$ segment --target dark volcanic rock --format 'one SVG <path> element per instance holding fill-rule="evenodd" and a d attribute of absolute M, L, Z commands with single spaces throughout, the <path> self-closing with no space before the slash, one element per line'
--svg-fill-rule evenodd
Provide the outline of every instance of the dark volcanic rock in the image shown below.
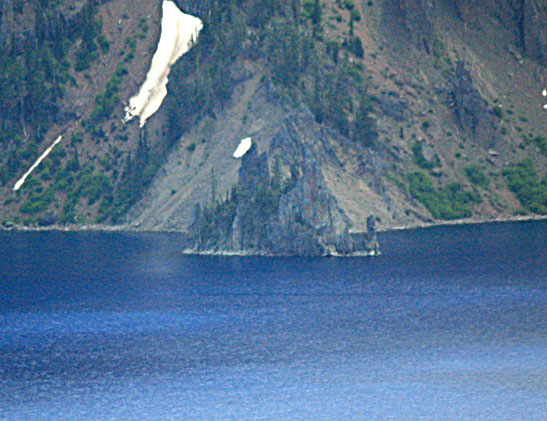
<path fill-rule="evenodd" d="M 3 221 L 2 225 L 4 229 L 11 229 L 15 227 L 15 224 L 13 222 L 9 221 Z"/>
<path fill-rule="evenodd" d="M 374 100 L 379 106 L 382 112 L 386 115 L 392 118 L 397 121 L 404 121 L 405 119 L 404 113 L 405 109 L 405 103 L 401 100 L 397 94 L 393 93 L 386 94 L 382 94 Z"/>
<path fill-rule="evenodd" d="M 302 175 L 296 182 L 292 189 L 282 196 L 274 223 L 278 229 L 271 230 L 269 240 L 273 249 L 282 249 L 284 253 L 301 255 L 346 254 L 352 252 L 353 248 L 348 233 L 349 220 L 338 205 L 333 195 L 326 189 L 318 161 L 313 159 L 304 157 L 304 165 L 302 169 Z"/>
<path fill-rule="evenodd" d="M 457 0 L 451 3 L 458 18 L 462 20 L 468 25 L 480 29 L 485 23 L 485 18 L 499 21 L 508 32 L 502 35 L 511 37 L 511 42 L 517 45 L 531 58 L 543 65 L 547 65 L 547 24 L 547 3 L 543 0 L 487 0 L 472 2 L 465 0 Z"/>
<path fill-rule="evenodd" d="M 495 142 L 496 137 L 493 115 L 486 102 L 475 87 L 470 73 L 465 67 L 463 62 L 459 61 L 456 66 L 455 74 L 451 81 L 452 85 L 452 90 L 451 94 L 454 111 L 456 117 L 459 125 L 468 135 L 473 140 L 480 142 L 486 147 L 492 147 Z"/>
<path fill-rule="evenodd" d="M 354 244 L 357 250 L 365 252 L 376 255 L 380 254 L 380 250 L 377 238 L 376 224 L 376 220 L 374 215 L 370 215 L 367 219 L 367 232 L 365 233 L 353 234 L 351 237 Z"/>
<path fill-rule="evenodd" d="M 305 110 L 290 112 L 271 142 L 268 153 L 259 154 L 256 143 L 243 158 L 237 187 L 229 199 L 222 203 L 216 204 L 214 209 L 202 209 L 199 205 L 194 212 L 194 221 L 190 227 L 195 249 L 201 251 L 249 252 L 259 254 L 314 256 L 351 254 L 357 251 L 378 251 L 375 241 L 360 241 L 357 246 L 349 232 L 351 222 L 339 205 L 334 195 L 329 191 L 322 169 L 328 154 L 318 152 L 315 146 L 305 141 L 302 132 L 314 127 L 309 119 L 314 118 Z M 321 129 L 313 134 L 320 137 Z"/>
<path fill-rule="evenodd" d="M 382 4 L 382 29 L 387 38 L 392 40 L 397 43 L 400 47 L 407 47 L 409 41 L 417 48 L 425 50 L 428 54 L 432 51 L 434 36 L 434 30 L 430 19 L 428 15 L 432 7 L 429 2 L 422 0 L 385 0 Z"/>
<path fill-rule="evenodd" d="M 466 24 L 481 31 L 486 19 L 499 21 L 509 31 L 502 36 L 510 36 L 513 43 L 520 45 L 521 49 L 531 58 L 545 66 L 547 61 L 547 3 L 543 0 L 487 0 L 472 2 L 468 0 L 456 0 L 448 2 L 434 2 L 423 0 L 383 0 L 381 6 L 381 27 L 384 34 L 396 47 L 407 48 L 410 43 L 415 47 L 428 53 L 432 52 L 435 35 L 435 14 L 453 14 L 453 18 L 462 20 Z"/>
<path fill-rule="evenodd" d="M 207 15 L 210 8 L 210 0 L 174 0 L 178 6 L 183 12 L 191 14 L 199 17 L 203 19 Z"/>
<path fill-rule="evenodd" d="M 13 27 L 13 4 L 12 0 L 4 0 L 0 6 L 0 45 L 4 46 L 8 44 L 8 40 L 13 32 L 12 25 Z"/>
<path fill-rule="evenodd" d="M 66 38 L 69 34 L 72 28 L 80 18 L 79 14 L 85 2 L 81 0 L 64 0 L 60 1 L 55 5 L 49 5 L 49 9 L 47 14 L 35 15 L 41 11 L 40 7 L 18 2 L 19 6 L 15 8 L 13 0 L 4 0 L 0 6 L 0 49 L 5 48 L 12 47 L 19 51 L 23 52 L 29 46 L 35 46 L 44 40 L 57 41 Z"/>
<path fill-rule="evenodd" d="M 536 60 L 545 67 L 547 64 L 547 3 L 543 0 L 523 0 L 521 28 L 523 41 L 525 50 L 528 55 Z"/>

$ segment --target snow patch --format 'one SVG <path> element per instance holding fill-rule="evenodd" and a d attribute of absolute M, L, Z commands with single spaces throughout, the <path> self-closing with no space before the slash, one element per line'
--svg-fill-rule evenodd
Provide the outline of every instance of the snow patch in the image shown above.
<path fill-rule="evenodd" d="M 27 178 L 34 170 L 49 154 L 53 149 L 62 139 L 62 135 L 55 140 L 51 146 L 47 148 L 44 152 L 30 168 L 23 176 L 20 180 L 17 181 L 13 189 L 15 191 L 19 190 L 22 186 L 23 185 Z"/>
<path fill-rule="evenodd" d="M 148 118 L 152 116 L 160 107 L 167 93 L 168 76 L 172 65 L 191 48 L 203 26 L 202 21 L 198 18 L 182 12 L 173 1 L 165 0 L 162 5 L 162 13 L 161 34 L 159 42 L 144 83 L 141 87 L 137 95 L 131 98 L 128 105 L 125 109 L 126 114 L 123 122 L 128 122 L 136 116 L 140 116 L 140 127 L 144 126 Z"/>
<path fill-rule="evenodd" d="M 544 89 L 542 92 L 543 97 L 547 97 L 547 89 Z"/>
<path fill-rule="evenodd" d="M 235 158 L 240 158 L 244 156 L 250 149 L 252 145 L 252 138 L 250 137 L 246 137 L 248 138 L 243 139 L 240 143 L 236 150 L 234 151 L 233 156 Z"/>

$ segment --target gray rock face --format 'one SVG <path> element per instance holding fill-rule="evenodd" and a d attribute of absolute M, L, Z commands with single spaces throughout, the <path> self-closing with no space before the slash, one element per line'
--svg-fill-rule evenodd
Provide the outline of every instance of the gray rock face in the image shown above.
<path fill-rule="evenodd" d="M 208 13 L 210 1 L 208 0 L 174 0 L 178 6 L 183 12 L 191 14 L 199 17 L 203 17 Z"/>
<path fill-rule="evenodd" d="M 528 55 L 536 60 L 545 67 L 547 63 L 547 3 L 543 0 L 523 0 L 521 28 L 523 41 L 525 50 Z"/>
<path fill-rule="evenodd" d="M 259 155 L 256 144 L 242 159 L 237 187 L 229 199 L 222 203 L 218 203 L 214 209 L 203 210 L 198 206 L 190 231 L 194 248 L 198 251 L 250 252 L 254 254 L 297 255 L 305 256 L 344 255 L 360 252 L 377 251 L 378 247 L 375 238 L 374 220 L 369 226 L 372 237 L 366 241 L 355 241 L 349 233 L 351 222 L 339 205 L 336 198 L 329 190 L 322 170 L 327 154 L 321 152 L 302 135 L 302 131 L 311 130 L 314 126 L 308 110 L 291 111 L 272 140 L 268 151 Z"/>
<path fill-rule="evenodd" d="M 380 250 L 377 238 L 376 225 L 376 220 L 374 215 L 370 215 L 367 219 L 367 232 L 359 234 L 353 234 L 351 237 L 354 244 L 357 249 L 365 252 L 369 254 L 377 255 L 380 254 Z"/>
<path fill-rule="evenodd" d="M 381 94 L 375 101 L 379 106 L 381 111 L 386 115 L 400 122 L 405 120 L 404 112 L 405 110 L 405 103 L 400 99 L 398 95 L 391 93 L 385 94 Z"/>
<path fill-rule="evenodd" d="M 451 81 L 452 86 L 451 97 L 452 97 L 453 109 L 459 125 L 468 135 L 472 139 L 481 143 L 486 147 L 492 147 L 495 142 L 496 136 L 492 111 L 488 107 L 487 102 L 483 99 L 473 83 L 471 75 L 462 61 L 459 61 L 456 66 L 455 74 Z"/>
<path fill-rule="evenodd" d="M 12 0 L 6 0 L 1 3 L 0 9 L 0 45 L 7 45 L 9 36 L 13 31 L 12 27 L 13 23 L 13 5 Z"/>
<path fill-rule="evenodd" d="M 318 160 L 304 158 L 301 177 L 297 180 L 293 188 L 281 197 L 278 210 L 273 220 L 275 229 L 270 232 L 269 241 L 273 249 L 283 249 L 286 254 L 311 254 L 315 255 L 332 254 L 346 254 L 353 251 L 353 246 L 348 235 L 349 220 L 340 208 L 334 196 L 326 189 Z"/>
<path fill-rule="evenodd" d="M 382 3 L 382 28 L 387 37 L 399 43 L 401 47 L 408 46 L 409 41 L 416 47 L 424 50 L 429 54 L 433 46 L 434 31 L 429 16 L 432 6 L 430 2 L 422 0 L 384 0 Z"/>
<path fill-rule="evenodd" d="M 31 14 L 29 17 L 28 11 L 35 11 L 34 6 L 23 3 L 18 7 L 14 7 L 14 0 L 4 0 L 0 6 L 0 49 L 6 47 L 12 47 L 22 52 L 26 44 L 35 45 L 42 39 L 53 40 L 59 40 L 64 38 L 68 35 L 70 28 L 74 23 L 85 2 L 81 0 L 74 1 L 68 0 L 62 0 L 54 7 L 50 11 L 47 16 L 40 16 L 40 24 L 35 24 L 36 18 Z"/>
<path fill-rule="evenodd" d="M 385 36 L 404 48 L 409 42 L 417 48 L 425 51 L 429 54 L 432 51 L 435 31 L 433 14 L 451 14 L 455 18 L 463 20 L 466 24 L 480 29 L 485 19 L 499 20 L 508 31 L 504 36 L 512 34 L 513 42 L 520 45 L 523 51 L 531 58 L 543 65 L 547 65 L 547 11 L 547 3 L 543 0 L 488 0 L 473 2 L 466 0 L 444 1 L 408 0 L 385 0 L 381 2 L 382 12 L 381 26 Z"/>
<path fill-rule="evenodd" d="M 544 66 L 547 64 L 547 24 L 547 3 L 543 0 L 485 0 L 478 2 L 470 2 L 466 0 L 458 0 L 453 2 L 457 17 L 469 24 L 478 28 L 484 23 L 484 17 L 487 16 L 500 22 L 509 32 L 503 36 L 512 36 L 512 41 L 519 46 L 528 56 Z"/>

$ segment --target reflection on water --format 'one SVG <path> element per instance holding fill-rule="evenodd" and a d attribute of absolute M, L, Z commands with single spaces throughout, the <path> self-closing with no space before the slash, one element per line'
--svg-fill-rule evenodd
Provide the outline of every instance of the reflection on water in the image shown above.
<path fill-rule="evenodd" d="M 381 238 L 384 255 L 377 258 L 339 259 L 295 259 L 184 257 L 176 235 L 76 233 L 0 233 L 0 419 L 17 420 L 68 419 L 419 419 L 545 419 L 547 380 L 546 282 L 547 277 L 546 222 L 438 228 L 386 234 Z"/>

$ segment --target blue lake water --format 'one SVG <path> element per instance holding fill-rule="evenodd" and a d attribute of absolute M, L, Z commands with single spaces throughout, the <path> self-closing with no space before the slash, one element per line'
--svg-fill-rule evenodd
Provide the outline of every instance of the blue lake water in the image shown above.
<path fill-rule="evenodd" d="M 382 256 L 373 258 L 321 259 L 287 258 L 183 257 L 177 235 L 101 233 L 0 233 L 0 420 L 165 420 L 402 419 L 545 420 L 547 412 L 547 222 L 528 222 L 438 228 L 381 234 Z"/>

